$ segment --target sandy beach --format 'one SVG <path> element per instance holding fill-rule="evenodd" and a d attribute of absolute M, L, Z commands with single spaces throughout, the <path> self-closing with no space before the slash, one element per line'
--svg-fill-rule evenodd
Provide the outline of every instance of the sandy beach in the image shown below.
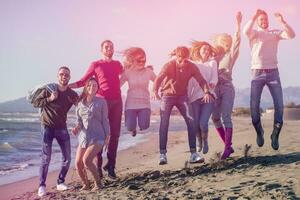
<path fill-rule="evenodd" d="M 285 121 L 280 138 L 280 148 L 277 152 L 271 148 L 270 139 L 270 134 L 272 130 L 272 119 L 268 117 L 263 117 L 263 125 L 265 132 L 265 146 L 258 148 L 255 141 L 256 136 L 249 117 L 234 117 L 234 130 L 233 145 L 235 152 L 227 161 L 219 161 L 218 156 L 223 149 L 223 145 L 214 129 L 210 127 L 209 138 L 209 153 L 204 155 L 205 163 L 191 164 L 187 162 L 190 154 L 188 150 L 187 135 L 185 131 L 169 132 L 168 153 L 168 164 L 163 166 L 158 165 L 159 152 L 158 147 L 158 134 L 149 134 L 146 141 L 126 150 L 119 152 L 117 163 L 117 173 L 120 178 L 116 181 L 111 181 L 105 174 L 104 189 L 98 192 L 79 192 L 80 184 L 74 169 L 70 169 L 66 183 L 71 184 L 71 189 L 64 192 L 56 192 L 55 187 L 57 172 L 50 173 L 47 180 L 47 187 L 48 195 L 41 199 L 139 199 L 300 199 L 300 139 L 299 135 L 300 125 L 299 121 Z M 40 199 L 37 195 L 37 189 L 38 177 L 11 184 L 0 186 L 1 199 Z M 246 148 L 246 144 L 251 147 Z"/>

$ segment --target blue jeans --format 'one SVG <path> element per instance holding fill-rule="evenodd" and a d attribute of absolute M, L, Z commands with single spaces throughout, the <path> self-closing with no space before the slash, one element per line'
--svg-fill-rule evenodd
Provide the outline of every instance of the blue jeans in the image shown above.
<path fill-rule="evenodd" d="M 213 111 L 215 103 L 213 102 L 209 103 L 205 103 L 201 100 L 203 99 L 197 99 L 197 100 L 191 103 L 191 113 L 194 119 L 194 123 L 196 131 L 197 132 L 204 133 L 208 133 L 208 125 L 209 119 Z"/>
<path fill-rule="evenodd" d="M 250 103 L 252 122 L 254 126 L 257 126 L 260 122 L 261 121 L 260 114 L 260 102 L 261 96 L 263 89 L 264 86 L 267 85 L 271 94 L 273 101 L 275 113 L 274 111 L 274 124 L 282 124 L 283 122 L 283 97 L 281 83 L 278 70 L 274 70 L 269 72 L 266 72 L 258 70 L 252 70 L 251 92 Z"/>
<path fill-rule="evenodd" d="M 223 83 L 218 83 L 215 89 L 215 92 L 217 96 L 215 103 L 215 107 L 212 114 L 212 119 L 216 129 L 217 128 L 223 127 L 223 123 L 226 128 L 232 128 L 233 126 L 231 116 L 233 108 L 235 95 L 235 90 L 233 85 L 231 81 L 227 81 Z M 221 120 L 222 117 L 222 122 Z"/>
<path fill-rule="evenodd" d="M 70 137 L 67 129 L 66 128 L 60 129 L 51 128 L 46 126 L 42 126 L 42 141 L 43 139 L 42 152 L 41 159 L 42 163 L 40 167 L 40 181 L 39 185 L 42 186 L 46 186 L 45 182 L 47 177 L 48 169 L 51 158 L 52 148 L 53 139 L 56 139 L 60 147 L 63 156 L 62 159 L 62 164 L 57 181 L 58 184 L 63 183 L 64 183 L 66 175 L 68 171 L 70 165 L 71 159 L 71 154 Z"/>
<path fill-rule="evenodd" d="M 150 127 L 150 120 L 151 110 L 148 108 L 144 108 L 142 109 L 131 109 L 125 110 L 125 126 L 126 126 L 128 131 L 132 131 L 136 130 L 137 125 L 137 121 L 140 129 L 140 130 L 144 130 Z"/>
<path fill-rule="evenodd" d="M 187 96 L 163 96 L 161 100 L 160 115 L 161 119 L 160 123 L 159 136 L 160 149 L 160 153 L 166 153 L 167 151 L 166 147 L 167 145 L 168 135 L 169 121 L 171 113 L 173 107 L 176 106 L 183 117 L 186 123 L 188 130 L 188 137 L 189 145 L 191 153 L 196 151 L 196 134 L 193 123 L 193 118 L 189 114 L 187 98 Z"/>

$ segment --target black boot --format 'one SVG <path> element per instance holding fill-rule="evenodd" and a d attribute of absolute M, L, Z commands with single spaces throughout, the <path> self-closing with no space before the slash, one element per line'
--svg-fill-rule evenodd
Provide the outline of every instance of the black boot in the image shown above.
<path fill-rule="evenodd" d="M 107 165 L 106 164 L 103 168 L 104 170 L 108 172 L 108 174 L 109 178 L 114 179 L 118 178 L 117 177 L 115 173 L 115 168 L 111 166 Z"/>
<path fill-rule="evenodd" d="M 258 146 L 261 147 L 264 145 L 264 131 L 262 127 L 261 122 L 260 122 L 256 124 L 253 124 L 256 131 L 257 135 L 256 141 Z"/>
<path fill-rule="evenodd" d="M 274 150 L 278 150 L 279 148 L 279 140 L 278 142 L 280 132 L 282 127 L 282 124 L 278 123 L 275 123 L 273 129 L 273 131 L 271 135 L 271 145 Z"/>

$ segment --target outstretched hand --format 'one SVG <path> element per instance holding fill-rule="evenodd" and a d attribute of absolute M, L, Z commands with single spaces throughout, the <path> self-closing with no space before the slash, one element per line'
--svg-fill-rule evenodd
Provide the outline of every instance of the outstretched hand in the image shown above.
<path fill-rule="evenodd" d="M 264 13 L 264 11 L 260 9 L 257 9 L 257 10 L 254 16 L 253 15 L 253 20 L 256 20 L 259 16 L 260 15 L 263 13 Z"/>
<path fill-rule="evenodd" d="M 48 102 L 51 102 L 58 98 L 58 93 L 59 92 L 55 91 L 51 93 L 50 97 L 48 97 Z"/>
<path fill-rule="evenodd" d="M 204 104 L 205 103 L 209 103 L 213 102 L 214 98 L 210 93 L 206 93 L 203 97 Z"/>
<path fill-rule="evenodd" d="M 159 92 L 152 92 L 151 97 L 152 100 L 161 100 L 161 98 L 158 93 Z"/>
<path fill-rule="evenodd" d="M 285 22 L 282 15 L 280 13 L 276 12 L 275 14 L 274 12 L 274 15 L 276 19 L 279 23 L 283 23 L 284 25 Z"/>
<path fill-rule="evenodd" d="M 73 129 L 72 127 L 71 133 L 76 136 L 79 132 L 81 128 L 80 127 L 78 124 L 77 127 L 76 125 Z"/>
<path fill-rule="evenodd" d="M 240 26 L 242 19 L 242 14 L 239 10 L 239 12 L 237 12 L 236 17 L 237 24 L 239 24 Z"/>

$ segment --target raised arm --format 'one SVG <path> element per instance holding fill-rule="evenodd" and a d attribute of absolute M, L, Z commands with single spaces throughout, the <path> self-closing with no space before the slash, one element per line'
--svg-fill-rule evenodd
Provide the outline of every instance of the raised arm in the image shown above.
<path fill-rule="evenodd" d="M 250 40 L 255 34 L 255 30 L 253 28 L 256 21 L 258 17 L 262 12 L 262 10 L 258 9 L 255 14 L 250 21 L 248 21 L 244 27 L 243 32 Z"/>
<path fill-rule="evenodd" d="M 287 23 L 283 18 L 283 16 L 279 13 L 274 13 L 274 15 L 277 21 L 283 26 L 284 30 L 281 32 L 280 37 L 283 39 L 293 39 L 295 37 L 295 33 L 294 31 Z"/>
<path fill-rule="evenodd" d="M 38 94 L 38 96 L 34 99 L 32 103 L 34 107 L 39 108 L 41 108 L 45 106 L 49 103 L 49 99 L 48 98 L 50 97 L 50 93 L 48 92 L 46 88 L 45 88 L 41 90 L 40 94 Z"/>
<path fill-rule="evenodd" d="M 231 58 L 233 62 L 232 66 L 230 67 L 233 67 L 234 63 L 236 60 L 239 54 L 239 50 L 241 39 L 241 26 L 242 16 L 241 12 L 238 12 L 236 16 L 236 31 L 233 38 L 233 42 L 231 50 Z"/>
<path fill-rule="evenodd" d="M 68 86 L 71 88 L 76 88 L 83 87 L 86 81 L 90 78 L 95 74 L 95 63 L 93 62 L 89 67 L 87 71 L 83 77 L 78 81 L 70 84 Z"/>
<path fill-rule="evenodd" d="M 42 90 L 42 91 L 35 99 L 32 103 L 34 107 L 36 107 L 41 108 L 45 106 L 49 103 L 55 100 L 58 96 L 58 92 L 56 91 L 51 92 L 50 94 L 46 88 Z"/>

